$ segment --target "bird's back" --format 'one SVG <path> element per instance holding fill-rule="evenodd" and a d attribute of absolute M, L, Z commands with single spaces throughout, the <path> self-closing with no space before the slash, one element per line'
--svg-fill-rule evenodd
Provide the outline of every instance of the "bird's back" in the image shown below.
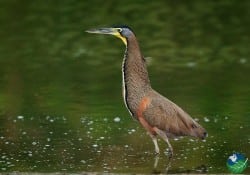
<path fill-rule="evenodd" d="M 160 94 L 152 89 L 148 93 L 146 97 L 148 98 L 149 102 L 147 106 L 143 112 L 143 116 L 148 123 L 152 126 L 156 127 L 166 133 L 168 137 L 186 136 L 192 136 L 197 137 L 203 139 L 205 138 L 207 134 L 205 129 L 195 121 L 184 111 L 178 106 L 177 105 Z"/>

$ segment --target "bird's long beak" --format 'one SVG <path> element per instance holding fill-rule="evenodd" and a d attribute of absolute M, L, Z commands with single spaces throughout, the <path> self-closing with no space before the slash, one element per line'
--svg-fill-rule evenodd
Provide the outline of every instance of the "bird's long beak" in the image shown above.
<path fill-rule="evenodd" d="M 102 34 L 106 34 L 115 35 L 119 34 L 119 29 L 117 28 L 100 28 L 96 29 L 90 29 L 85 31 L 89 33 Z"/>
<path fill-rule="evenodd" d="M 99 28 L 97 29 L 92 29 L 86 30 L 87 33 L 102 34 L 106 34 L 113 35 L 121 39 L 125 45 L 127 45 L 127 41 L 125 37 L 122 36 L 120 32 L 123 30 L 120 28 Z"/>

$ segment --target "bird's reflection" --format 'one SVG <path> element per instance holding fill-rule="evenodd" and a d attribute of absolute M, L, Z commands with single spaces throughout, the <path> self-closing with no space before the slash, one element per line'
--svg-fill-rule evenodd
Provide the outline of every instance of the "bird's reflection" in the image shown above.
<path fill-rule="evenodd" d="M 154 169 L 156 169 L 158 165 L 159 159 L 159 155 L 158 153 L 155 157 L 154 162 Z"/>
<path fill-rule="evenodd" d="M 158 153 L 154 158 L 154 168 L 152 173 L 156 174 L 161 173 L 163 172 L 157 170 L 158 165 L 160 157 L 160 156 Z M 165 173 L 167 174 L 170 167 L 171 167 L 172 157 L 173 156 L 169 156 L 164 160 L 167 160 L 166 168 L 165 169 Z"/>
<path fill-rule="evenodd" d="M 173 162 L 173 158 L 171 157 L 169 157 L 165 155 L 164 154 L 162 158 L 158 153 L 154 158 L 153 165 L 153 169 L 152 174 L 162 174 L 162 173 L 166 174 L 171 173 L 169 172 L 170 170 L 172 174 L 173 173 L 189 173 L 193 172 L 206 173 L 208 172 L 207 166 L 203 164 L 191 169 L 179 170 L 175 170 L 171 169 L 171 166 Z M 165 165 L 166 165 L 163 170 L 158 169 L 158 165 L 160 161 L 166 161 Z"/>

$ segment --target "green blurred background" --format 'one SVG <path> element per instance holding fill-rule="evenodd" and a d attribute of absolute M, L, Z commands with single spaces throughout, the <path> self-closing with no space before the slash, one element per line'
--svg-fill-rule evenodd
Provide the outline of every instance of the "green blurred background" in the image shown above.
<path fill-rule="evenodd" d="M 127 24 L 134 30 L 140 43 L 142 52 L 147 59 L 151 83 L 154 88 L 182 107 L 203 125 L 210 135 L 205 142 L 187 138 L 171 141 L 176 153 L 167 172 L 174 173 L 227 173 L 226 160 L 231 153 L 239 151 L 250 158 L 250 57 L 250 1 L 223 0 L 219 1 L 190 1 L 178 0 L 146 1 L 142 0 L 117 1 L 43 0 L 1 0 L 0 7 L 0 172 L 20 171 L 25 172 L 103 172 L 126 173 L 164 173 L 169 163 L 164 151 L 168 146 L 160 140 L 161 154 L 159 158 L 158 166 L 154 167 L 155 161 L 154 148 L 151 140 L 140 125 L 130 117 L 123 103 L 121 88 L 121 66 L 124 49 L 123 43 L 114 37 L 86 34 L 85 30 L 95 27 L 107 27 L 117 24 Z M 250 173 L 249 166 L 245 173 Z"/>

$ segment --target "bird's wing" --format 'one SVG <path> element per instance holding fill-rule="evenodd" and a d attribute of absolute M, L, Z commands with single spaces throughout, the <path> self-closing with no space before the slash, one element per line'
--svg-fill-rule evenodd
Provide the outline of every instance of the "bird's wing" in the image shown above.
<path fill-rule="evenodd" d="M 196 128 L 200 128 L 204 130 L 197 122 L 196 122 L 184 111 L 178 106 L 174 103 L 169 100 L 158 93 L 156 92 L 152 92 L 154 93 L 151 97 L 151 102 L 148 106 L 148 107 L 144 112 L 144 116 L 148 123 L 152 126 L 154 126 L 164 131 L 170 136 L 174 137 L 175 136 L 179 136 L 188 135 L 200 137 L 197 134 L 203 131 L 197 131 L 200 130 Z"/>

